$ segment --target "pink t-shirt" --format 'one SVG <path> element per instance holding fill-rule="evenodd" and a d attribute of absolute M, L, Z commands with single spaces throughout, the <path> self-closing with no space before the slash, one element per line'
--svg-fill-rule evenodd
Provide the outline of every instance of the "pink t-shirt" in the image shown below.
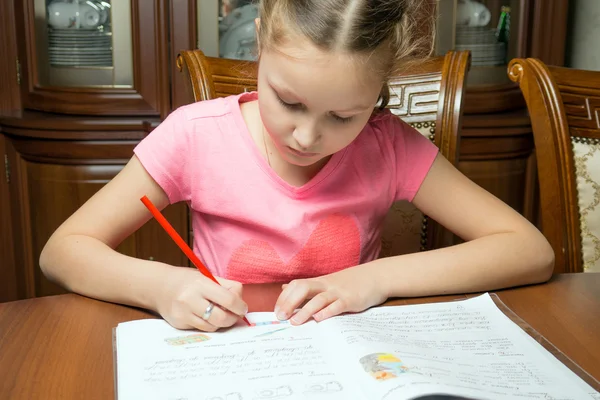
<path fill-rule="evenodd" d="M 380 236 L 382 220 L 395 200 L 412 200 L 430 168 L 438 152 L 437 146 L 388 111 L 379 114 L 371 119 L 356 139 L 344 149 L 334 155 L 318 174 L 302 187 L 295 187 L 285 182 L 271 169 L 255 144 L 241 114 L 240 103 L 257 99 L 258 93 L 254 92 L 191 104 L 175 110 L 135 148 L 135 153 L 147 171 L 166 193 L 171 203 L 186 201 L 192 210 L 194 251 L 215 275 L 244 283 L 287 282 L 293 279 L 320 276 L 376 259 L 380 250 Z"/>

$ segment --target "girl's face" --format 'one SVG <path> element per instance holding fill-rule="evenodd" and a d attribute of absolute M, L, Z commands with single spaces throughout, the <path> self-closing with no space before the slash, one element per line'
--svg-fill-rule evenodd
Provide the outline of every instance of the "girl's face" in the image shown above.
<path fill-rule="evenodd" d="M 361 62 L 361 58 L 321 50 L 303 40 L 272 50 L 265 50 L 261 52 L 258 76 L 259 108 L 265 131 L 270 137 L 282 158 L 289 163 L 298 166 L 309 166 L 339 151 L 348 145 L 358 136 L 370 117 L 378 99 L 382 86 L 381 78 Z"/>

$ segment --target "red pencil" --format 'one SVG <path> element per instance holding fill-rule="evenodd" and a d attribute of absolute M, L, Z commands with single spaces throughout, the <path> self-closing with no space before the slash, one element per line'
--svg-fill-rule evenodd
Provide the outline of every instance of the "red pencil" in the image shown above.
<path fill-rule="evenodd" d="M 140 199 L 149 210 L 153 216 L 175 242 L 178 246 L 203 275 L 220 285 L 220 284 L 212 274 L 202 263 L 192 250 L 164 217 L 161 213 L 147 197 L 148 196 L 144 196 Z M 251 325 L 245 316 L 243 320 L 249 327 Z"/>

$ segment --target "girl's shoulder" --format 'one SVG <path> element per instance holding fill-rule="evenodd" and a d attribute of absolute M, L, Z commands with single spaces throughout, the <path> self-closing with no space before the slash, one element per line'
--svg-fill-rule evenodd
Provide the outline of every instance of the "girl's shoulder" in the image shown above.
<path fill-rule="evenodd" d="M 210 118 L 220 118 L 226 116 L 231 115 L 232 111 L 232 105 L 236 105 L 241 95 L 231 95 L 231 96 L 199 101 L 186 105 L 181 106 L 174 111 L 180 116 L 178 117 L 188 121 L 192 121 Z"/>
<path fill-rule="evenodd" d="M 232 135 L 223 134 L 232 131 L 239 125 L 241 115 L 237 103 L 239 95 L 200 101 L 179 107 L 172 112 L 143 140 L 144 146 L 154 143 L 158 148 L 166 141 L 185 143 L 188 146 L 199 141 L 205 145 L 209 142 L 222 141 Z"/>
<path fill-rule="evenodd" d="M 377 110 L 370 118 L 367 125 L 373 132 L 377 136 L 384 140 L 386 139 L 392 141 L 403 140 L 408 137 L 409 138 L 416 135 L 422 136 L 422 134 L 399 117 L 386 108 L 382 110 Z"/>
<path fill-rule="evenodd" d="M 395 115 L 390 109 L 386 108 L 382 110 L 375 110 L 369 120 L 368 124 L 383 131 L 393 131 L 389 133 L 393 133 L 398 130 L 411 129 L 410 125 L 403 121 L 400 117 Z"/>

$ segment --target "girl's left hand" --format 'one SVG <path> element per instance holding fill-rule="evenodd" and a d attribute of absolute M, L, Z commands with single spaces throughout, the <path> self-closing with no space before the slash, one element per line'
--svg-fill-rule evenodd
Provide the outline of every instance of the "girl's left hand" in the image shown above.
<path fill-rule="evenodd" d="M 290 322 L 294 325 L 302 324 L 312 317 L 317 321 L 320 321 L 345 312 L 359 312 L 385 301 L 388 297 L 383 287 L 374 277 L 373 268 L 365 264 L 315 278 L 294 280 L 283 286 L 283 290 L 278 299 L 275 306 L 275 312 L 280 321 L 291 317 Z M 296 314 L 292 315 L 294 311 L 307 300 L 309 300 Z"/>

